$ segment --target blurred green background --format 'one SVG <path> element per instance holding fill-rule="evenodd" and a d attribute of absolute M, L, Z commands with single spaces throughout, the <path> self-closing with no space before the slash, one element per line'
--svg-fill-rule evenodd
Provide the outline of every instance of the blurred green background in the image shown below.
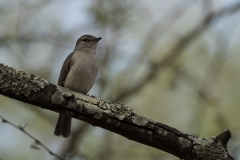
<path fill-rule="evenodd" d="M 209 15 L 213 15 L 229 7 L 239 5 L 240 0 L 177 0 L 173 1 L 165 0 L 133 1 L 121 0 L 57 0 L 0 0 L 0 63 L 40 76 L 56 84 L 62 64 L 68 54 L 73 51 L 76 41 L 82 34 L 90 34 L 103 38 L 99 44 L 97 53 L 100 68 L 96 82 L 89 94 L 114 102 L 121 102 L 132 108 L 139 114 L 173 127 L 181 131 L 203 137 L 209 137 L 217 135 L 225 129 L 230 129 L 233 134 L 228 146 L 231 155 L 240 160 L 240 106 L 240 44 L 240 7 L 218 17 L 210 16 L 211 24 L 204 20 Z M 120 136 L 77 120 L 73 120 L 73 136 L 69 139 L 55 137 L 53 133 L 58 114 L 53 112 L 29 105 L 0 95 L 0 115 L 12 122 L 22 126 L 27 125 L 25 129 L 57 154 L 70 160 L 157 160 L 178 160 L 178 158 L 162 151 L 134 142 Z M 55 160 L 44 149 L 36 150 L 30 147 L 34 142 L 18 130 L 4 123 L 0 123 L 0 160 Z"/>

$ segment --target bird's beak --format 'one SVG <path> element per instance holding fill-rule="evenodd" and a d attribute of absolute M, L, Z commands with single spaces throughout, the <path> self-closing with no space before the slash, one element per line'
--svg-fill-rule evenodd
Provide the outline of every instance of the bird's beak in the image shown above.
<path fill-rule="evenodd" d="M 98 38 L 96 38 L 95 41 L 97 42 L 101 40 L 103 38 L 100 37 Z"/>

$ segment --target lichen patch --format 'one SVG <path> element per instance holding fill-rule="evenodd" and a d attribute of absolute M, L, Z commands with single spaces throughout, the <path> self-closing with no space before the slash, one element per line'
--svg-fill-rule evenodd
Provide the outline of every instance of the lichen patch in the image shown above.
<path fill-rule="evenodd" d="M 51 99 L 53 104 L 57 104 L 57 105 L 62 103 L 64 101 L 63 94 L 62 96 L 61 92 L 57 91 L 52 95 Z"/>
<path fill-rule="evenodd" d="M 28 74 L 22 71 L 17 71 L 13 68 L 6 66 L 0 63 L 0 89 L 4 92 L 9 91 L 13 91 L 18 95 L 22 95 L 22 94 L 28 97 L 32 91 L 35 92 L 39 91 L 39 90 L 44 88 L 47 85 L 49 85 L 49 81 L 46 81 L 46 80 L 32 74 Z"/>
<path fill-rule="evenodd" d="M 133 117 L 132 115 L 132 119 L 133 123 L 134 123 L 140 126 L 144 126 L 148 123 L 148 119 L 144 117 L 142 117 L 138 115 L 134 115 Z"/>
<path fill-rule="evenodd" d="M 85 107 L 87 108 L 87 112 L 90 114 L 94 115 L 95 120 L 96 119 L 100 119 L 102 116 L 102 110 L 97 107 L 98 106 L 92 105 L 87 106 L 89 107 Z"/>
<path fill-rule="evenodd" d="M 182 137 L 178 137 L 178 139 L 183 148 L 187 148 L 190 147 L 191 141 L 190 141 L 187 139 Z"/>

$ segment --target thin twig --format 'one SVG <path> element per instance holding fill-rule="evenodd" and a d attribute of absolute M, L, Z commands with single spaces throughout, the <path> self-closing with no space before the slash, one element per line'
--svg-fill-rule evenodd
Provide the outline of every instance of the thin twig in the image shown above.
<path fill-rule="evenodd" d="M 36 145 L 39 145 L 40 146 L 47 151 L 48 151 L 49 154 L 52 155 L 61 160 L 65 160 L 65 159 L 54 153 L 46 146 L 41 142 L 34 137 L 32 135 L 25 131 L 25 125 L 24 127 L 22 126 L 18 126 L 7 120 L 1 116 L 0 115 L 0 120 L 1 118 L 3 123 L 7 123 L 23 132 L 25 134 L 29 137 L 35 141 Z"/>

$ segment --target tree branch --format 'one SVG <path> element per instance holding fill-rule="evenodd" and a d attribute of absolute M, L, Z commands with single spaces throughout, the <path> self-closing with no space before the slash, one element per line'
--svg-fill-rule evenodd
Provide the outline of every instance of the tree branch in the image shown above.
<path fill-rule="evenodd" d="M 118 103 L 113 103 L 97 98 L 87 96 L 50 83 L 46 80 L 31 74 L 27 74 L 22 71 L 17 71 L 14 69 L 0 64 L 0 94 L 22 101 L 26 103 L 33 104 L 42 108 L 65 114 L 81 120 L 91 124 L 108 130 L 140 143 L 165 151 L 178 157 L 187 160 L 198 160 L 206 158 L 210 160 L 230 160 L 234 159 L 228 154 L 227 148 L 227 143 L 231 136 L 230 131 L 226 130 L 217 137 L 205 138 L 198 138 L 194 136 L 183 133 L 173 128 L 139 115 L 130 108 Z"/>

